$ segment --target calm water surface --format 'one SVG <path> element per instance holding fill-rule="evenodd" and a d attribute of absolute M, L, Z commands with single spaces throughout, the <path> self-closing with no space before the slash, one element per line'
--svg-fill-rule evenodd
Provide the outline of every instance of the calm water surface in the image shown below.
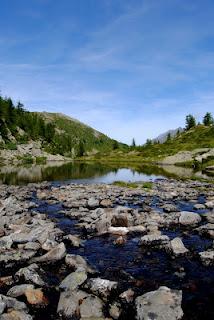
<path fill-rule="evenodd" d="M 171 177 L 176 178 L 182 177 L 189 178 L 193 176 L 208 178 L 206 175 L 200 172 L 194 172 L 190 169 L 171 166 L 159 167 L 161 166 L 151 166 L 139 163 L 132 163 L 128 164 L 120 163 L 107 163 L 85 162 L 71 162 L 67 163 L 61 162 L 52 162 L 44 165 L 18 166 L 9 166 L 9 165 L 0 167 L 0 183 L 11 184 L 24 184 L 32 182 L 40 182 L 44 181 L 61 182 L 92 183 L 111 183 L 118 180 L 127 182 L 156 180 L 158 178 Z"/>

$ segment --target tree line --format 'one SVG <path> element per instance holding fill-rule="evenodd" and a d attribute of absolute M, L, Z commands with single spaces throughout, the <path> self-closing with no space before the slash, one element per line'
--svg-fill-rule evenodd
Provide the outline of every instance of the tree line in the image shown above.
<path fill-rule="evenodd" d="M 188 130 L 196 126 L 197 125 L 196 118 L 192 115 L 190 114 L 186 116 L 186 125 L 185 129 Z M 203 125 L 208 126 L 213 126 L 214 124 L 214 119 L 211 113 L 209 112 L 207 112 L 204 116 L 202 122 Z M 197 124 L 200 125 L 200 122 Z"/>

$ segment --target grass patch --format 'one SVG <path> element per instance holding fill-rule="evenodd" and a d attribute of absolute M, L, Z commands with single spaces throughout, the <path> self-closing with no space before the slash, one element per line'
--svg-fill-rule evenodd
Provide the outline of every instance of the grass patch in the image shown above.
<path fill-rule="evenodd" d="M 133 188 L 138 188 L 139 186 L 139 184 L 132 182 L 116 181 L 112 183 L 113 185 L 122 187 Z"/>
<path fill-rule="evenodd" d="M 47 160 L 47 158 L 43 156 L 39 156 L 41 157 L 36 157 L 36 164 L 46 164 Z"/>
<path fill-rule="evenodd" d="M 24 164 L 33 164 L 34 162 L 34 160 L 32 156 L 31 155 L 27 155 L 27 154 L 23 156 L 18 156 L 17 159 L 19 160 Z"/>
<path fill-rule="evenodd" d="M 142 187 L 148 189 L 152 189 L 153 185 L 153 182 L 149 181 L 147 182 L 143 182 Z"/>

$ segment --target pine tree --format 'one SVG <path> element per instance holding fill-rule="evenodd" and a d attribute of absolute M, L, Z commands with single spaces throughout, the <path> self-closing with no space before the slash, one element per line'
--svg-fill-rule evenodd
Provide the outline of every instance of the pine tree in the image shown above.
<path fill-rule="evenodd" d="M 135 139 L 133 137 L 132 143 L 132 147 L 135 147 L 136 146 Z"/>
<path fill-rule="evenodd" d="M 209 112 L 207 112 L 204 117 L 203 120 L 203 124 L 206 126 L 210 126 L 214 124 L 214 120 L 212 114 Z"/>
<path fill-rule="evenodd" d="M 188 130 L 196 126 L 196 120 L 194 116 L 190 114 L 186 116 L 186 130 Z"/>

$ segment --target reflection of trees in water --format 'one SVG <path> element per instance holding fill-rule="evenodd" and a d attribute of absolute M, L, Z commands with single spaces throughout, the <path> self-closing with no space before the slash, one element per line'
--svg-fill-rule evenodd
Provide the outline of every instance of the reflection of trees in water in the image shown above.
<path fill-rule="evenodd" d="M 0 167 L 0 183 L 11 184 L 24 184 L 30 182 L 53 181 L 57 181 L 83 179 L 91 179 L 104 176 L 111 172 L 117 175 L 119 169 L 128 169 L 133 176 L 137 173 L 149 176 L 162 176 L 171 178 L 186 177 L 192 177 L 194 172 L 190 169 L 172 166 L 163 166 L 147 165 L 140 163 L 113 163 L 83 162 L 71 162 L 67 163 L 57 162 L 52 162 L 45 165 L 36 165 L 25 167 Z M 198 172 L 195 174 L 199 177 L 207 177 Z"/>

